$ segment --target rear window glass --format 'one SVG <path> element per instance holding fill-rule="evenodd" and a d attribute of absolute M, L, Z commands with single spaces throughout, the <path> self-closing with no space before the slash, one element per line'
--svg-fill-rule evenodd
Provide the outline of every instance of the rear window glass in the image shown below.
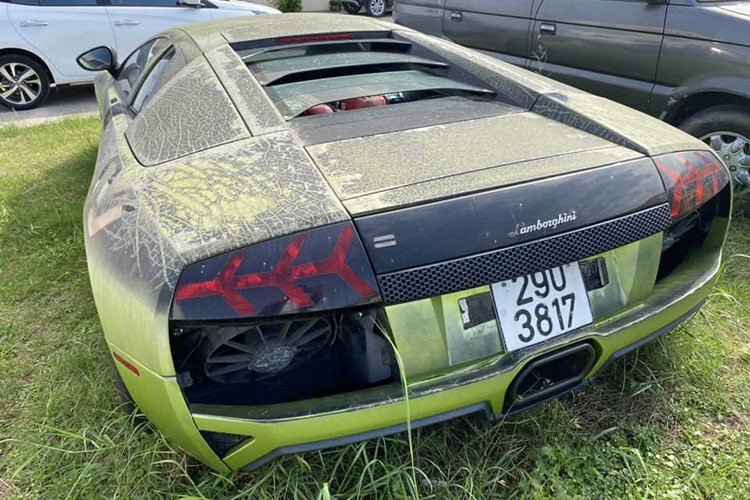
<path fill-rule="evenodd" d="M 496 96 L 495 90 L 475 76 L 451 65 L 435 54 L 410 42 L 390 37 L 384 38 L 380 32 L 378 37 L 368 38 L 367 32 L 345 37 L 337 33 L 327 37 L 304 37 L 286 39 L 275 45 L 269 45 L 237 51 L 286 120 L 385 106 L 430 99 L 456 98 L 493 100 Z"/>

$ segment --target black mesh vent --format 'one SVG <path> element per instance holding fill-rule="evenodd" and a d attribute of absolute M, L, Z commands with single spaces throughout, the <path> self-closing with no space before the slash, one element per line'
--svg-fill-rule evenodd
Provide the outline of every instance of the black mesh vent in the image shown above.
<path fill-rule="evenodd" d="M 253 439 L 252 436 L 241 435 L 204 431 L 200 431 L 210 446 L 219 457 L 222 458 L 234 447 L 245 441 Z"/>
<path fill-rule="evenodd" d="M 402 303 L 493 283 L 572 262 L 631 243 L 666 229 L 671 223 L 669 204 L 664 204 L 646 210 L 574 231 L 515 246 L 422 267 L 395 272 L 378 276 L 378 280 L 384 300 L 387 304 Z"/>

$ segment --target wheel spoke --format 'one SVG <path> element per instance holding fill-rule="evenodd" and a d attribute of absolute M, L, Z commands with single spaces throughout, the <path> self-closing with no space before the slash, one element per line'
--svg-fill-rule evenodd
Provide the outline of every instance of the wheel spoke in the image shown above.
<path fill-rule="evenodd" d="M 32 76 L 36 76 L 36 72 L 29 68 L 27 68 L 25 72 L 23 72 L 17 79 L 19 84 L 20 83 L 25 81 Z"/>
<path fill-rule="evenodd" d="M 18 65 L 18 63 L 9 63 L 8 65 L 8 69 L 10 73 L 12 78 L 15 79 L 17 75 L 18 74 L 16 69 Z"/>
<path fill-rule="evenodd" d="M 19 87 L 22 92 L 22 96 L 24 94 L 29 97 L 30 100 L 29 103 L 37 98 L 38 94 L 33 91 L 25 85 L 21 84 Z"/>
<path fill-rule="evenodd" d="M 715 135 L 710 137 L 710 147 L 716 151 L 720 151 L 724 143 L 720 135 Z"/>
<path fill-rule="evenodd" d="M 734 141 L 731 144 L 729 149 L 731 154 L 736 154 L 743 150 L 744 146 L 745 148 L 746 142 L 740 137 L 736 137 Z"/>
<path fill-rule="evenodd" d="M 3 99 L 7 99 L 17 91 L 16 87 L 11 87 L 10 89 L 6 91 L 1 94 L 0 95 Z"/>
<path fill-rule="evenodd" d="M 11 83 L 13 82 L 13 78 L 10 74 L 6 68 L 6 66 L 2 66 L 4 67 L 0 67 L 0 76 L 1 76 L 9 82 Z"/>

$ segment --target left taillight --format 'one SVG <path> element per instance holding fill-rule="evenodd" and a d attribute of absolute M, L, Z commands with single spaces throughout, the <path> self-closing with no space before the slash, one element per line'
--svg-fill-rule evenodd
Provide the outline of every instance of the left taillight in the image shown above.
<path fill-rule="evenodd" d="M 730 181 L 729 173 L 720 161 L 711 153 L 699 151 L 669 154 L 653 158 L 667 190 L 670 203 L 672 220 L 675 221 L 693 212 L 719 193 Z"/>
<path fill-rule="evenodd" d="M 172 312 L 172 319 L 199 320 L 231 319 L 273 316 L 331 310 L 370 305 L 381 301 L 375 277 L 363 246 L 352 223 L 348 222 L 325 227 L 254 245 L 187 266 L 180 277 L 175 291 Z"/>

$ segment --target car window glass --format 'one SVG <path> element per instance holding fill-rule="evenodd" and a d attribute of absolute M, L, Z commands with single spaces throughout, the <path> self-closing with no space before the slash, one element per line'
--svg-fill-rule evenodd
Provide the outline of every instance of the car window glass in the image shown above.
<path fill-rule="evenodd" d="M 132 104 L 133 109 L 138 113 L 142 108 L 158 90 L 162 88 L 167 81 L 184 65 L 184 60 L 181 55 L 177 53 L 174 46 L 164 53 L 163 57 L 154 64 L 138 90 Z"/>
<path fill-rule="evenodd" d="M 134 51 L 125 61 L 122 65 L 118 78 L 118 83 L 124 95 L 129 96 L 138 83 L 143 72 L 151 60 L 162 53 L 170 42 L 165 38 L 159 38 L 149 41 Z"/>
<path fill-rule="evenodd" d="M 42 6 L 97 6 L 97 0 L 39 0 L 39 4 Z"/>
<path fill-rule="evenodd" d="M 110 0 L 110 4 L 113 6 L 129 6 L 152 7 L 177 7 L 178 5 L 176 0 Z"/>
<path fill-rule="evenodd" d="M 38 0 L 10 0 L 10 2 L 8 3 L 23 5 L 33 5 L 37 6 L 40 4 Z"/>

